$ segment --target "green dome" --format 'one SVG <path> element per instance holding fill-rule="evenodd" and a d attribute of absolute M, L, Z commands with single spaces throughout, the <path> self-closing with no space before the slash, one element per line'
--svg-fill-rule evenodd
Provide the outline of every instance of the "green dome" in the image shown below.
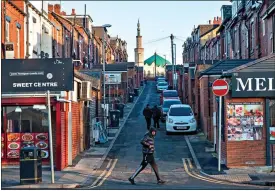
<path fill-rule="evenodd" d="M 170 65 L 171 63 L 167 60 L 166 60 L 162 57 L 157 54 L 155 56 L 155 54 L 153 55 L 144 61 L 144 65 L 146 65 L 146 64 L 150 66 L 151 65 L 156 62 L 156 66 L 159 67 L 163 67 L 166 65 L 164 64 Z"/>

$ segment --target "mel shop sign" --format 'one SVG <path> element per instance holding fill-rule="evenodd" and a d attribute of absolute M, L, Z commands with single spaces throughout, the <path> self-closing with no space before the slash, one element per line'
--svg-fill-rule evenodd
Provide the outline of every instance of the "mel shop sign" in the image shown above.
<path fill-rule="evenodd" d="M 238 73 L 234 73 L 232 77 L 232 97 L 275 97 L 275 73 L 273 72 L 240 72 Z"/>
<path fill-rule="evenodd" d="M 72 60 L 71 58 L 65 58 L 60 59 L 51 58 L 47 59 L 2 59 L 2 73 L 1 71 L 2 79 L 2 92 L 13 92 L 11 93 L 23 92 L 52 91 L 68 91 L 73 90 L 73 84 L 74 76 Z"/>

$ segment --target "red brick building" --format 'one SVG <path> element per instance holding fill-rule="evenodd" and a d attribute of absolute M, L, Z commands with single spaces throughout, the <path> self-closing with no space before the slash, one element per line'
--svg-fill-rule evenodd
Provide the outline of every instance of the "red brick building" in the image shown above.
<path fill-rule="evenodd" d="M 261 3 L 253 1 L 233 1 L 231 6 L 222 6 L 221 10 L 222 16 L 222 22 L 217 31 L 217 36 L 207 40 L 200 50 L 200 56 L 202 59 L 202 65 L 197 63 L 195 67 L 196 74 L 199 78 L 195 79 L 195 84 L 192 84 L 192 74 L 188 74 L 188 83 L 186 84 L 189 94 L 194 93 L 195 103 L 194 111 L 199 113 L 198 118 L 198 122 L 206 137 L 211 141 L 216 143 L 215 137 L 217 128 L 218 120 L 217 112 L 218 104 L 212 92 L 212 84 L 215 79 L 220 78 L 226 70 L 233 71 L 236 67 L 240 69 L 245 65 L 249 66 L 253 64 L 253 59 L 259 59 L 254 63 L 259 62 L 257 66 L 261 67 L 261 64 L 265 64 L 265 60 L 270 60 L 271 58 L 267 56 L 274 52 L 275 43 L 274 36 L 275 29 L 274 2 L 265 0 Z M 266 100 L 260 97 L 242 98 L 231 98 L 229 94 L 224 100 L 223 112 L 225 117 L 222 120 L 222 126 L 225 133 L 222 143 L 222 153 L 223 161 L 228 167 L 243 166 L 261 166 L 269 164 L 270 149 L 270 145 L 267 134 L 263 133 L 261 141 L 253 141 L 227 142 L 227 129 L 226 108 L 229 103 L 233 104 L 237 102 L 247 103 L 254 102 L 259 102 L 264 103 Z M 187 39 L 184 47 L 183 58 L 184 62 L 189 62 L 194 60 L 192 50 L 187 48 L 192 39 Z M 254 148 L 253 155 L 246 152 L 249 148 Z M 268 131 L 267 126 L 264 124 L 263 131 Z M 192 105 L 192 100 L 188 99 L 188 104 Z M 274 116 L 274 107 L 270 111 Z M 217 63 L 216 60 L 222 60 Z M 263 118 L 269 118 L 267 115 Z M 198 88 L 194 88 L 197 84 Z M 275 117 L 271 116 L 271 120 Z M 193 87 L 195 91 L 192 91 Z"/>
<path fill-rule="evenodd" d="M 2 58 L 25 58 L 25 46 L 26 46 L 24 37 L 25 27 L 24 21 L 26 14 L 24 11 L 24 7 L 22 6 L 18 6 L 18 2 L 17 4 L 16 1 L 1 1 L 1 5 L 2 9 L 1 14 L 1 26 L 2 32 L 1 39 L 2 53 L 1 51 Z M 5 46 L 7 50 L 5 52 Z"/>

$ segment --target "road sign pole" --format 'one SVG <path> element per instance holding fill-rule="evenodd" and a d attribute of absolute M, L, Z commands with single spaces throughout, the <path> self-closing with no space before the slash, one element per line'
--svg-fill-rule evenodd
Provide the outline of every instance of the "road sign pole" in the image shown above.
<path fill-rule="evenodd" d="M 221 171 L 221 127 L 222 111 L 222 96 L 219 96 L 219 130 L 218 145 L 218 171 Z"/>
<path fill-rule="evenodd" d="M 218 134 L 218 171 L 221 171 L 221 129 L 222 111 L 222 97 L 227 95 L 227 94 L 229 90 L 229 86 L 226 80 L 222 79 L 218 79 L 213 82 L 212 87 L 213 94 L 219 97 L 219 117 Z"/>
<path fill-rule="evenodd" d="M 51 174 L 51 182 L 53 183 L 55 182 L 54 177 L 54 169 L 53 152 L 53 145 L 52 132 L 52 128 L 51 113 L 51 109 L 50 96 L 50 92 L 48 89 L 47 94 L 47 99 L 48 111 L 48 115 L 49 131 L 49 136 L 50 152 L 50 158 Z"/>

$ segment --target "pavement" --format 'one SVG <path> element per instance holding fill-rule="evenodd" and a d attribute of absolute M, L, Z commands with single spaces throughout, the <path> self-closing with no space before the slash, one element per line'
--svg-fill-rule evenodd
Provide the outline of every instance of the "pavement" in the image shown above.
<path fill-rule="evenodd" d="M 140 95 L 136 97 L 133 103 L 127 103 L 124 108 L 124 117 L 120 121 L 119 127 L 110 127 L 108 130 L 108 142 L 101 144 L 97 144 L 88 150 L 81 153 L 74 159 L 72 166 L 68 167 L 61 171 L 55 171 L 55 184 L 51 184 L 51 173 L 49 165 L 43 167 L 42 180 L 43 182 L 38 184 L 24 185 L 20 185 L 20 172 L 19 167 L 12 166 L 8 166 L 2 167 L 1 172 L 2 173 L 1 180 L 1 188 L 4 189 L 49 189 L 53 188 L 60 189 L 67 189 L 76 188 L 85 183 L 89 177 L 93 177 L 97 170 L 103 163 L 115 140 L 119 134 L 134 107 L 137 102 L 144 88 L 145 87 L 140 87 Z"/>
<path fill-rule="evenodd" d="M 159 95 L 155 89 L 154 82 L 148 82 L 148 84 L 145 88 L 133 111 L 128 118 L 124 127 L 121 131 L 112 148 L 106 158 L 102 166 L 98 170 L 96 175 L 89 177 L 82 189 L 111 190 L 138 190 L 142 189 L 146 190 L 195 189 L 209 189 L 214 190 L 227 189 L 236 189 L 240 190 L 255 189 L 271 189 L 271 187 L 265 187 L 254 185 L 247 185 L 217 180 L 211 177 L 203 176 L 197 169 L 187 142 L 185 138 L 188 134 L 166 135 L 165 128 L 165 124 L 161 122 L 161 128 L 158 130 L 155 141 L 155 158 L 158 165 L 161 177 L 167 182 L 163 185 L 158 185 L 153 171 L 150 166 L 149 166 L 137 176 L 135 180 L 137 185 L 131 185 L 128 180 L 128 179 L 139 166 L 142 159 L 142 148 L 140 142 L 147 130 L 146 127 L 146 123 L 142 114 L 144 107 L 149 103 L 151 107 L 158 103 L 159 106 Z"/>
<path fill-rule="evenodd" d="M 198 161 L 198 164 L 195 165 L 199 167 L 200 173 L 205 176 L 213 178 L 217 180 L 222 180 L 230 182 L 255 185 L 268 186 L 275 186 L 275 172 L 271 172 L 271 167 L 248 167 L 232 168 L 228 169 L 225 165 L 221 164 L 221 171 L 218 171 L 218 157 L 216 153 L 212 150 L 213 146 L 206 138 L 204 134 L 201 132 L 195 135 L 190 135 L 186 137 L 188 142 L 189 142 L 191 147 L 189 149 L 193 150 L 195 154 L 192 157 L 194 161 Z"/>
<path fill-rule="evenodd" d="M 90 153 L 86 152 L 83 158 L 73 167 L 67 168 L 68 174 L 67 181 L 77 182 L 77 178 L 73 177 L 79 175 L 79 180 L 80 189 L 111 190 L 167 190 L 186 189 L 190 190 L 199 189 L 224 190 L 230 190 L 234 189 L 241 190 L 253 189 L 254 190 L 273 189 L 275 187 L 245 184 L 237 182 L 231 182 L 213 177 L 211 175 L 226 175 L 226 173 L 214 174 L 215 166 L 214 160 L 211 153 L 205 152 L 205 146 L 201 134 L 182 134 L 166 135 L 165 124 L 161 123 L 155 139 L 155 159 L 159 168 L 161 178 L 167 182 L 163 185 L 158 185 L 153 171 L 150 166 L 146 167 L 135 179 L 137 185 L 130 185 L 128 179 L 139 166 L 142 159 L 142 148 L 140 142 L 147 130 L 145 121 L 142 112 L 148 102 L 152 108 L 155 104 L 159 105 L 159 95 L 156 91 L 154 82 L 148 82 L 139 98 L 133 108 L 124 124 L 120 129 L 116 131 L 116 136 L 109 145 L 108 149 L 102 145 Z M 213 173 L 209 175 L 205 175 L 200 172 L 204 170 Z M 94 157 L 93 153 L 98 153 Z M 202 160 L 206 156 L 206 161 Z M 209 166 L 206 163 L 210 161 Z M 77 171 L 76 175 L 72 173 Z M 225 168 L 222 170 L 230 170 Z M 197 168 L 200 165 L 201 169 Z M 1 174 L 5 176 L 5 173 Z"/>

